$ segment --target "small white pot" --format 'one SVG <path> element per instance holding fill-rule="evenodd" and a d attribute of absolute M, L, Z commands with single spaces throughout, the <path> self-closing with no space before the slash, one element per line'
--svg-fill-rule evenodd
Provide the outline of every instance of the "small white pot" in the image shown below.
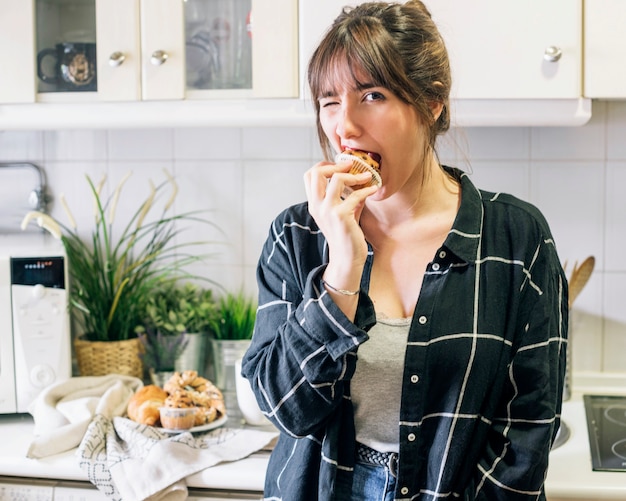
<path fill-rule="evenodd" d="M 246 423 L 253 426 L 269 425 L 271 423 L 263 414 L 258 405 L 254 394 L 251 388 L 249 381 L 241 375 L 241 370 L 242 360 L 238 359 L 235 363 L 235 376 L 237 400 L 238 406 Z"/>

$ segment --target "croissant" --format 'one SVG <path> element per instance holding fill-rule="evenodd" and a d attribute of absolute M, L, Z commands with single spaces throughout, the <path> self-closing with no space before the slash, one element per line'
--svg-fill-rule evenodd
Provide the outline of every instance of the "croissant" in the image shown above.
<path fill-rule="evenodd" d="M 128 404 L 127 412 L 130 419 L 139 423 L 154 426 L 159 422 L 160 416 L 160 409 L 164 404 L 168 394 L 165 390 L 155 385 L 148 385 L 139 389 L 131 398 Z"/>

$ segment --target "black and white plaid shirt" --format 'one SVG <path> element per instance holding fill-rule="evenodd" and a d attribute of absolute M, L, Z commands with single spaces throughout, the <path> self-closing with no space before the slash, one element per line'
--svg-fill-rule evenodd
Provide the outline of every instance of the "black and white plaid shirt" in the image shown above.
<path fill-rule="evenodd" d="M 400 444 L 396 500 L 545 500 L 543 487 L 551 443 L 558 431 L 565 369 L 568 316 L 567 284 L 547 222 L 536 208 L 511 196 L 478 191 L 466 175 L 454 169 L 461 182 L 462 200 L 453 228 L 427 268 L 410 329 L 402 384 L 402 401 L 398 431 Z M 253 341 L 243 363 L 243 373 L 251 382 L 262 409 L 282 433 L 270 459 L 265 486 L 266 500 L 332 500 L 336 469 L 352 470 L 355 454 L 354 420 L 348 387 L 357 362 L 357 347 L 368 340 L 367 330 L 375 323 L 374 307 L 367 293 L 373 254 L 369 256 L 362 279 L 359 305 L 354 323 L 347 319 L 324 290 L 320 281 L 327 261 L 327 245 L 304 203 L 287 209 L 275 219 L 258 264 L 259 307 Z"/>

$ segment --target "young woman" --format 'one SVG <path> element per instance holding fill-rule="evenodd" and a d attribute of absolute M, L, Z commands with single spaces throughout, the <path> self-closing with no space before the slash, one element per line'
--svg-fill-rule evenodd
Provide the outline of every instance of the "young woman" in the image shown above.
<path fill-rule="evenodd" d="M 383 499 L 541 500 L 551 444 L 558 431 L 566 357 L 567 284 L 547 222 L 536 208 L 511 196 L 478 190 L 461 170 L 440 165 L 434 150 L 436 136 L 449 129 L 450 70 L 445 46 L 425 6 L 417 0 L 404 3 L 366 3 L 340 13 L 311 58 L 308 76 L 316 107 L 319 138 L 327 159 L 309 169 L 304 178 L 308 202 L 285 209 L 273 223 L 258 265 L 259 306 L 253 342 L 244 359 L 242 372 L 250 381 L 262 409 L 282 433 L 267 467 L 265 497 L 272 500 L 356 500 Z M 379 160 L 382 186 L 359 188 L 371 174 L 349 174 L 350 164 L 332 162 L 335 152 L 359 150 Z M 347 195 L 345 187 L 358 187 Z"/>

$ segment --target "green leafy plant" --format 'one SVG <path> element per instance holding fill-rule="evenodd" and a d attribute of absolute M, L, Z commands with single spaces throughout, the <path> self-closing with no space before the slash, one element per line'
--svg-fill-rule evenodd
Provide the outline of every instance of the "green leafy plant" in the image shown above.
<path fill-rule="evenodd" d="M 95 202 L 95 222 L 90 239 L 85 240 L 79 235 L 73 218 L 63 197 L 61 201 L 70 221 L 70 226 L 65 226 L 46 214 L 34 211 L 27 214 L 22 224 L 23 229 L 32 219 L 63 242 L 69 263 L 70 289 L 70 303 L 86 339 L 93 341 L 108 341 L 129 339 L 137 335 L 135 328 L 143 322 L 146 305 L 154 290 L 165 283 L 183 278 L 194 278 L 185 271 L 186 266 L 202 259 L 207 255 L 190 254 L 184 250 L 189 246 L 202 245 L 210 242 L 190 242 L 177 244 L 175 237 L 182 231 L 181 224 L 187 222 L 199 222 L 215 226 L 199 215 L 200 211 L 169 215 L 178 189 L 173 178 L 166 172 L 168 180 L 156 187 L 150 182 L 151 192 L 126 223 L 118 237 L 114 237 L 114 227 L 115 211 L 122 187 L 128 176 L 122 180 L 113 194 L 105 201 L 100 198 L 104 180 L 97 187 L 87 175 L 87 181 Z M 148 220 L 147 215 L 155 206 L 156 201 L 170 185 L 173 191 L 156 219 Z"/>
<path fill-rule="evenodd" d="M 218 307 L 211 289 L 202 288 L 195 284 L 187 282 L 181 285 L 167 281 L 147 299 L 143 324 L 136 327 L 137 333 L 142 333 L 150 329 L 157 330 L 168 337 L 182 333 L 202 333 L 209 332 L 218 318 Z"/>
<path fill-rule="evenodd" d="M 244 340 L 251 339 L 255 322 L 257 305 L 255 301 L 247 296 L 242 291 L 236 294 L 228 293 L 220 298 L 218 302 L 218 317 L 213 326 L 213 335 L 216 340 Z"/>

